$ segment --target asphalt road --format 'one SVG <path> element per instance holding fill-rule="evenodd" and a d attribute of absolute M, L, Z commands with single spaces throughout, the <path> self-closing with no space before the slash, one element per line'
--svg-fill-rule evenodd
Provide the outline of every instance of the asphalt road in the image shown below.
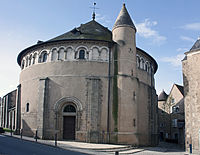
<path fill-rule="evenodd" d="M 0 134 L 0 155 L 79 155 L 84 153 L 75 152 L 59 148 L 54 147 L 41 144 L 34 142 L 27 141 L 11 137 L 8 137 Z"/>

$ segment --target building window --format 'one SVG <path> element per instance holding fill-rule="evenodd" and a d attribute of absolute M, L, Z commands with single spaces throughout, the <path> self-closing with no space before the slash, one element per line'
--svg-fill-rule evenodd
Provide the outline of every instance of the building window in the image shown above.
<path fill-rule="evenodd" d="M 172 122 L 172 127 L 177 127 L 177 119 L 173 119 Z"/>
<path fill-rule="evenodd" d="M 64 48 L 60 48 L 58 52 L 58 60 L 64 60 L 65 50 Z"/>
<path fill-rule="evenodd" d="M 167 140 L 169 136 L 168 137 L 168 133 L 167 134 L 166 132 L 165 137 Z"/>
<path fill-rule="evenodd" d="M 179 112 L 179 106 L 173 106 L 172 111 L 173 112 Z"/>
<path fill-rule="evenodd" d="M 26 112 L 29 112 L 29 103 L 27 103 L 26 106 Z"/>
<path fill-rule="evenodd" d="M 42 57 L 42 62 L 46 62 L 47 60 L 47 53 L 44 53 Z"/>
<path fill-rule="evenodd" d="M 131 76 L 133 76 L 133 69 L 131 69 Z"/>
<path fill-rule="evenodd" d="M 79 59 L 85 59 L 85 51 L 84 50 L 80 50 L 79 53 Z"/>
<path fill-rule="evenodd" d="M 171 100 L 172 105 L 175 101 L 175 99 L 173 97 Z"/>
<path fill-rule="evenodd" d="M 25 61 L 23 59 L 21 66 L 22 69 L 24 69 L 25 65 Z"/>
<path fill-rule="evenodd" d="M 164 127 L 164 123 L 160 123 L 160 127 Z"/>
<path fill-rule="evenodd" d="M 136 121 L 137 120 L 133 119 L 133 126 L 136 127 Z"/>
<path fill-rule="evenodd" d="M 137 56 L 137 67 L 140 68 L 140 58 L 141 57 Z"/>
<path fill-rule="evenodd" d="M 55 48 L 52 50 L 51 61 L 56 61 L 58 56 L 58 53 L 56 49 Z"/>
<path fill-rule="evenodd" d="M 144 69 L 144 60 L 145 59 L 141 58 L 140 63 L 140 69 Z"/>
<path fill-rule="evenodd" d="M 39 61 L 38 62 L 40 63 L 48 61 L 47 60 L 47 52 L 42 52 L 40 56 L 39 57 Z"/>
<path fill-rule="evenodd" d="M 29 67 L 31 65 L 32 57 L 32 55 L 30 55 L 29 60 Z"/>
<path fill-rule="evenodd" d="M 64 108 L 63 112 L 76 112 L 76 108 L 72 105 L 68 105 Z"/>
<path fill-rule="evenodd" d="M 27 55 L 26 60 L 26 68 L 28 65 L 28 60 L 29 60 Z"/>
<path fill-rule="evenodd" d="M 32 64 L 35 64 L 36 56 L 38 55 L 35 54 L 33 55 Z"/>

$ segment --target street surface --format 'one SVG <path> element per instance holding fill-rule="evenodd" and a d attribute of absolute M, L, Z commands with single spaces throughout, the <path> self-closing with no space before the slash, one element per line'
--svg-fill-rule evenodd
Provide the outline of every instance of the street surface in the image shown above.
<path fill-rule="evenodd" d="M 26 141 L 19 139 L 6 136 L 0 134 L 0 155 L 79 155 L 84 153 L 75 152 L 62 149 L 37 143 L 28 141 Z"/>

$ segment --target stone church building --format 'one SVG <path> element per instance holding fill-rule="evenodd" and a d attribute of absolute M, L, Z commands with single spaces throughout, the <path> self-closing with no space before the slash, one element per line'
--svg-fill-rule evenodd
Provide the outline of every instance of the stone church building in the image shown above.
<path fill-rule="evenodd" d="M 44 42 L 40 41 L 36 44 L 21 51 L 18 56 L 17 61 L 21 68 L 20 81 L 17 91 L 16 118 L 16 131 L 19 132 L 23 128 L 23 134 L 29 136 L 34 136 L 37 129 L 39 138 L 46 139 L 53 139 L 56 133 L 59 140 L 73 140 L 86 142 L 105 143 L 130 144 L 139 145 L 156 145 L 158 141 L 157 112 L 157 97 L 155 87 L 154 75 L 157 70 L 157 63 L 149 54 L 136 46 L 136 28 L 124 4 L 111 31 L 95 21 L 95 15 L 92 20 L 61 35 Z"/>

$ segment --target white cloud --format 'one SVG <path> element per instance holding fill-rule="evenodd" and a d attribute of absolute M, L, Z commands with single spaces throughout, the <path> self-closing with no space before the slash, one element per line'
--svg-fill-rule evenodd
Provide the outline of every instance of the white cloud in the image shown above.
<path fill-rule="evenodd" d="M 179 48 L 175 51 L 180 52 L 185 52 L 190 50 L 187 48 Z"/>
<path fill-rule="evenodd" d="M 110 23 L 111 21 L 111 19 L 110 21 L 106 15 L 101 16 L 103 15 L 99 14 L 96 14 L 96 20 L 99 21 L 106 23 Z"/>
<path fill-rule="evenodd" d="M 183 60 L 184 56 L 184 54 L 179 54 L 173 57 L 165 57 L 161 59 L 161 61 L 170 63 L 172 66 L 176 67 L 180 67 L 181 65 L 181 60 Z"/>
<path fill-rule="evenodd" d="M 194 43 L 195 41 L 195 39 L 185 36 L 182 36 L 179 38 L 185 41 L 188 41 Z"/>
<path fill-rule="evenodd" d="M 188 30 L 192 30 L 199 31 L 200 29 L 200 22 L 195 22 L 197 23 L 193 23 L 187 24 L 181 27 L 184 29 Z"/>
<path fill-rule="evenodd" d="M 142 37 L 152 39 L 153 43 L 160 43 L 158 44 L 164 43 L 162 42 L 166 40 L 166 37 L 160 35 L 158 31 L 152 29 L 152 27 L 157 25 L 157 21 L 150 21 L 149 19 L 145 19 L 145 21 L 141 23 L 136 24 L 138 34 Z"/>

